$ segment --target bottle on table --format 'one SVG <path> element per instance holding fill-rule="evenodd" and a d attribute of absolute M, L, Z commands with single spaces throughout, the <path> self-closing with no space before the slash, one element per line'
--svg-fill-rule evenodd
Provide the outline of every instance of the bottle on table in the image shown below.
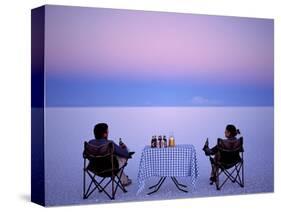
<path fill-rule="evenodd" d="M 151 143 L 151 148 L 154 148 L 154 136 L 152 136 Z"/>
<path fill-rule="evenodd" d="M 169 147 L 174 147 L 175 145 L 175 140 L 173 136 L 170 136 L 169 139 Z"/>
<path fill-rule="evenodd" d="M 163 145 L 166 149 L 167 145 L 167 141 L 166 136 L 163 136 Z"/>
<path fill-rule="evenodd" d="M 157 141 L 156 136 L 152 136 L 151 143 L 151 148 L 153 148 L 157 147 Z"/>
<path fill-rule="evenodd" d="M 162 136 L 161 135 L 159 136 L 158 137 L 159 148 L 162 148 L 163 144 L 162 146 Z"/>

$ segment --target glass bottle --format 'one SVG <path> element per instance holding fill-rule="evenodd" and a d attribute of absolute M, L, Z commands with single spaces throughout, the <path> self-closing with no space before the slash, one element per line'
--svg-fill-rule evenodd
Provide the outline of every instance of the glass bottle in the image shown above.
<path fill-rule="evenodd" d="M 159 136 L 158 137 L 159 148 L 162 148 L 163 144 L 162 146 L 162 136 L 161 135 Z"/>
<path fill-rule="evenodd" d="M 167 140 L 165 134 L 163 137 L 163 145 L 166 149 L 167 145 Z"/>

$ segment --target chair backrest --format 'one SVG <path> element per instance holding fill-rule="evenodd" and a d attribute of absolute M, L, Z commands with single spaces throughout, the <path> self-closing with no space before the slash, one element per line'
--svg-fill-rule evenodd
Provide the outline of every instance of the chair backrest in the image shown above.
<path fill-rule="evenodd" d="M 217 145 L 218 148 L 219 158 L 220 163 L 222 163 L 228 165 L 234 164 L 241 161 L 241 158 L 240 153 L 244 152 L 243 143 L 243 137 L 241 137 L 239 138 L 234 140 L 220 139 L 219 137 Z"/>
<path fill-rule="evenodd" d="M 102 145 L 97 145 L 89 144 L 88 142 L 84 142 L 84 151 L 83 156 L 88 159 L 93 159 L 99 157 L 105 157 L 109 155 L 113 154 L 114 148 L 113 144 L 110 142 L 107 143 Z"/>
<path fill-rule="evenodd" d="M 240 138 L 233 140 L 224 139 L 218 138 L 218 146 L 219 150 L 227 152 L 241 152 L 245 151 L 243 149 L 243 137 L 240 137 Z"/>
<path fill-rule="evenodd" d="M 89 163 L 87 167 L 88 170 L 96 174 L 96 175 L 104 177 L 113 175 L 112 174 L 112 173 L 116 173 L 119 167 L 119 165 L 116 157 L 114 154 L 114 146 L 112 142 L 109 142 L 105 144 L 101 145 L 97 145 L 89 144 L 88 142 L 84 142 L 84 150 L 83 155 L 84 159 L 88 159 Z"/>

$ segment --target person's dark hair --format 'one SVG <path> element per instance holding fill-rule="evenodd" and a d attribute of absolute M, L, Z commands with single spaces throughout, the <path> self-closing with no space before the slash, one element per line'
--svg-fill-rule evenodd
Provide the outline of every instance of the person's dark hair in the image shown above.
<path fill-rule="evenodd" d="M 99 123 L 95 125 L 94 130 L 94 135 L 96 139 L 102 139 L 104 134 L 105 133 L 106 133 L 108 129 L 108 125 L 105 123 Z"/>
<path fill-rule="evenodd" d="M 230 137 L 234 137 L 238 135 L 236 134 L 240 134 L 240 130 L 238 129 L 236 129 L 236 127 L 234 125 L 230 124 L 226 126 L 226 129 L 229 133 L 230 131 Z"/>

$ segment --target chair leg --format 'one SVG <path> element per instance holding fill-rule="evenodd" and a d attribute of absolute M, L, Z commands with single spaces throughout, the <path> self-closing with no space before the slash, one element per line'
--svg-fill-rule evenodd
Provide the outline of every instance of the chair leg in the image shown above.
<path fill-rule="evenodd" d="M 87 199 L 97 188 L 100 192 L 104 190 L 103 189 L 101 185 L 101 184 L 105 179 L 104 177 L 99 183 L 95 178 L 95 176 L 92 176 L 89 172 L 88 174 L 91 179 L 91 181 L 89 185 L 87 190 L 84 195 L 84 199 Z M 95 186 L 91 191 L 91 189 L 92 185 L 94 182 Z"/>
<path fill-rule="evenodd" d="M 94 178 L 92 179 L 95 185 L 99 191 L 100 192 L 104 191 L 103 190 L 103 187 L 101 186 L 102 182 L 106 179 L 104 178 L 99 182 L 94 179 Z"/>
<path fill-rule="evenodd" d="M 118 187 L 125 193 L 127 192 L 127 191 L 123 185 L 122 185 L 120 177 L 117 175 L 116 174 L 117 181 L 115 180 L 116 185 L 117 185 L 115 189 L 115 194 L 116 192 L 116 191 Z"/>
<path fill-rule="evenodd" d="M 234 172 L 236 169 L 236 176 L 232 179 L 231 179 L 234 184 L 235 182 L 238 183 L 242 188 L 244 185 L 242 177 L 243 179 L 243 165 L 241 162 L 239 165 L 235 165 L 235 169 Z M 241 175 L 240 170 L 242 173 L 242 176 L 239 175 Z M 242 171 L 241 170 L 242 168 Z"/>
<path fill-rule="evenodd" d="M 113 195 L 111 195 L 105 190 L 110 183 L 112 182 L 111 177 L 110 179 L 102 188 L 102 190 L 109 198 L 110 199 L 112 200 L 113 198 L 114 200 Z"/>
<path fill-rule="evenodd" d="M 242 159 L 242 171 L 241 169 L 242 173 L 242 186 L 240 187 L 244 187 L 244 161 Z"/>
<path fill-rule="evenodd" d="M 237 182 L 242 188 L 243 186 L 242 180 L 240 175 L 242 175 L 240 173 L 242 165 L 241 163 L 237 170 L 237 178 L 236 178 L 238 182 Z"/>
<path fill-rule="evenodd" d="M 99 191 L 100 192 L 104 192 L 111 200 L 112 198 L 113 197 L 109 195 L 105 189 L 109 184 L 112 181 L 110 180 L 103 186 L 101 185 L 106 178 L 104 178 L 98 182 L 95 178 L 95 175 L 92 176 L 88 171 L 87 173 L 91 179 L 91 181 L 88 187 L 87 191 L 85 191 L 83 195 L 83 199 L 87 199 L 97 188 Z M 94 183 L 95 187 L 93 189 L 92 186 Z M 86 187 L 86 182 L 85 184 L 85 189 Z"/>
<path fill-rule="evenodd" d="M 115 179 L 116 187 L 115 192 L 116 194 L 117 188 L 118 186 L 125 194 L 127 191 L 124 186 L 123 186 L 121 181 L 121 177 L 124 171 L 124 167 L 122 168 L 121 168 L 117 174 L 114 176 L 117 178 L 117 182 Z"/>
<path fill-rule="evenodd" d="M 86 173 L 85 171 L 83 178 L 83 199 L 87 199 L 97 188 L 99 191 L 100 192 L 104 192 L 109 198 L 109 199 L 113 200 L 115 199 L 115 195 L 117 191 L 118 186 L 124 193 L 128 191 L 123 187 L 121 183 L 121 179 L 117 176 L 113 176 L 109 178 L 108 182 L 103 186 L 104 185 L 101 185 L 106 178 L 104 178 L 100 181 L 98 181 L 95 179 L 95 175 L 92 176 L 88 171 L 87 173 L 91 179 L 91 181 L 86 191 Z M 110 193 L 106 189 L 110 184 L 111 182 L 111 196 Z M 95 187 L 93 189 L 92 186 L 94 183 Z M 117 177 L 117 181 L 116 179 L 115 177 Z M 115 185 L 116 182 L 116 187 Z"/>
<path fill-rule="evenodd" d="M 239 164 L 241 165 L 235 165 L 235 167 L 231 170 L 223 169 L 221 168 L 219 173 L 217 174 L 216 179 L 216 186 L 217 190 L 220 190 L 227 181 L 230 180 L 234 183 L 236 182 L 240 187 L 244 187 L 244 170 L 243 163 Z M 226 177 L 222 184 L 219 183 L 219 177 L 221 174 L 223 172 Z M 240 176 L 240 171 L 242 172 L 242 176 Z M 236 172 L 236 175 L 233 174 Z"/>
<path fill-rule="evenodd" d="M 103 192 L 110 198 L 108 199 L 114 200 L 115 198 L 115 196 L 118 186 L 124 193 L 128 191 L 123 187 L 121 183 L 121 179 L 117 176 L 114 175 L 109 178 L 109 180 L 105 183 L 103 183 L 107 178 L 105 177 L 98 181 L 95 177 L 97 176 L 95 174 L 93 175 L 85 168 L 83 170 L 83 199 L 87 199 L 97 188 L 99 191 L 99 192 Z M 87 185 L 86 175 L 88 174 L 91 181 L 87 187 L 86 183 Z M 111 196 L 110 193 L 106 189 L 110 184 L 111 182 Z M 84 167 L 87 167 L 85 165 L 84 163 Z M 105 184 L 106 185 L 102 185 L 102 183 Z M 93 183 L 94 185 L 96 187 L 93 187 Z M 117 177 L 117 181 L 116 179 L 115 177 Z M 116 182 L 116 187 L 115 185 Z"/>
<path fill-rule="evenodd" d="M 114 200 L 115 199 L 115 195 L 114 184 L 114 177 L 111 177 L 112 187 L 112 198 L 110 199 Z"/>
<path fill-rule="evenodd" d="M 235 169 L 233 169 L 232 172 L 228 172 L 228 170 L 222 170 L 222 173 L 224 173 L 226 177 L 226 178 L 222 184 L 221 184 L 219 188 L 222 188 L 225 183 L 229 180 L 231 180 L 231 181 L 235 178 L 232 176 L 235 171 Z"/>
<path fill-rule="evenodd" d="M 218 173 L 215 173 L 214 177 L 215 175 L 215 181 L 216 189 L 219 190 L 220 190 L 221 186 L 220 188 L 219 181 L 219 177 L 222 172 L 223 171 L 218 171 Z"/>
<path fill-rule="evenodd" d="M 234 184 L 237 180 L 238 175 L 236 174 L 235 178 L 233 175 L 236 170 L 236 173 L 239 173 L 237 168 L 235 165 L 235 168 L 233 170 L 229 171 L 226 169 L 223 170 L 223 173 L 226 175 L 227 179 L 231 180 Z"/>
<path fill-rule="evenodd" d="M 86 172 L 85 174 L 86 170 L 86 159 L 84 159 L 83 174 L 83 199 L 86 199 L 86 192 L 85 194 L 86 186 Z"/>

